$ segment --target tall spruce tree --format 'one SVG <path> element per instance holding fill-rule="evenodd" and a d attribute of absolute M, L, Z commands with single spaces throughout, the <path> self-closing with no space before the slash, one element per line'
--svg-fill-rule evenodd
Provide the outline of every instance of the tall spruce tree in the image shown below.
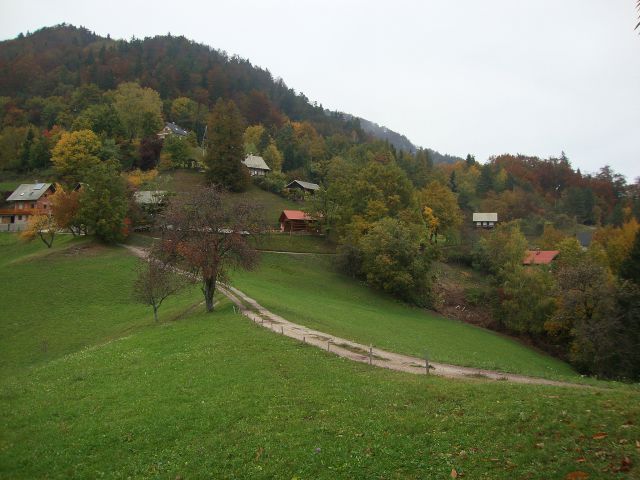
<path fill-rule="evenodd" d="M 246 189 L 250 181 L 250 175 L 248 170 L 242 163 L 244 152 L 243 134 L 245 129 L 244 121 L 235 103 L 231 100 L 225 101 L 219 99 L 216 103 L 209 118 L 208 127 L 207 153 L 205 159 L 208 180 L 212 183 L 220 185 L 231 191 L 238 192 Z"/>

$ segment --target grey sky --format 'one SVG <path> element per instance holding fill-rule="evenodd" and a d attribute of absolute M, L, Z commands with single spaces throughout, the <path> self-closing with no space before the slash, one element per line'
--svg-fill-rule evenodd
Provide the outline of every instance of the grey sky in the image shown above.
<path fill-rule="evenodd" d="M 327 107 L 358 115 L 403 133 L 416 144 L 462 156 L 471 151 L 480 161 L 499 153 L 525 153 L 545 157 L 565 151 L 574 165 L 589 173 L 608 163 L 631 181 L 640 174 L 640 34 L 632 29 L 638 21 L 633 0 L 447 0 L 339 1 L 331 0 L 173 1 L 144 1 L 1 0 L 0 38 L 5 39 L 26 31 L 63 22 L 84 26 L 100 34 L 118 38 L 143 37 L 170 32 L 241 56 L 283 78 L 288 85 Z"/>

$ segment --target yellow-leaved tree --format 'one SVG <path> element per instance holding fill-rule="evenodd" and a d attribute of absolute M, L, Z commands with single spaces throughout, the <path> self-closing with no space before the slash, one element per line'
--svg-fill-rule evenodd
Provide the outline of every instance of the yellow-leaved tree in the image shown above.
<path fill-rule="evenodd" d="M 51 215 L 32 215 L 28 221 L 27 227 L 28 228 L 21 233 L 21 238 L 31 241 L 37 237 L 41 239 L 49 249 L 52 247 L 55 235 L 57 231 L 58 227 L 53 216 Z"/>
<path fill-rule="evenodd" d="M 98 156 L 101 148 L 101 142 L 95 133 L 90 130 L 81 130 L 72 132 L 66 132 L 61 135 L 60 139 L 52 150 L 52 162 L 56 171 L 60 174 L 67 186 L 73 186 L 81 181 L 85 174 L 101 162 Z"/>

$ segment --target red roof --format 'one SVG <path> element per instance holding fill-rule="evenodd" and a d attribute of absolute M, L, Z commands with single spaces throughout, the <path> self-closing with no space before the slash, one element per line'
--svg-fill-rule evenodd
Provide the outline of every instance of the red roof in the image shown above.
<path fill-rule="evenodd" d="M 536 250 L 534 251 L 527 251 L 523 260 L 523 264 L 527 265 L 536 264 L 550 264 L 555 258 L 559 253 L 559 251 L 546 251 Z"/>
<path fill-rule="evenodd" d="M 305 220 L 309 221 L 313 219 L 306 213 L 302 211 L 298 210 L 284 210 L 280 217 L 280 221 L 287 220 Z"/>

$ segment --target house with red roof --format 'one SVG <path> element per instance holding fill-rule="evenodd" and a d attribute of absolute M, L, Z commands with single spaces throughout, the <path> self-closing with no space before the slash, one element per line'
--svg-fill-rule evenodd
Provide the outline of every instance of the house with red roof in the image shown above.
<path fill-rule="evenodd" d="M 523 265 L 550 265 L 560 252 L 555 250 L 548 251 L 537 250 L 527 250 L 523 261 Z"/>
<path fill-rule="evenodd" d="M 280 230 L 283 232 L 301 232 L 305 231 L 310 232 L 317 232 L 317 220 L 308 215 L 307 213 L 299 210 L 283 210 L 283 211 L 279 218 L 280 226 Z"/>

